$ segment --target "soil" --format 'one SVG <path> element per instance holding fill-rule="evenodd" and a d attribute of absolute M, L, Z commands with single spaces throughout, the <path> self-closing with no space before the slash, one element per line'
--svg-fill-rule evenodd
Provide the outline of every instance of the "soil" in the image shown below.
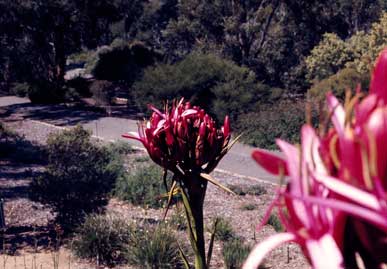
<path fill-rule="evenodd" d="M 19 268 L 23 269 L 48 268 L 70 268 L 85 269 L 100 268 L 93 261 L 81 260 L 72 255 L 70 240 L 63 240 L 60 245 L 56 242 L 55 228 L 52 222 L 56 213 L 46 206 L 32 201 L 28 198 L 28 188 L 30 179 L 42 172 L 44 168 L 43 164 L 19 163 L 9 160 L 2 160 L 0 164 L 0 194 L 4 199 L 5 218 L 7 226 L 3 248 L 8 255 L 0 255 L 0 268 Z M 218 172 L 211 175 L 224 185 L 235 185 L 248 188 L 250 186 L 259 184 L 265 188 L 268 193 L 260 195 L 231 195 L 212 185 L 209 185 L 206 197 L 204 214 L 206 227 L 211 227 L 214 217 L 220 216 L 230 220 L 236 234 L 251 246 L 276 233 L 273 227 L 266 225 L 258 232 L 256 228 L 273 197 L 276 186 L 271 183 L 256 182 L 251 179 Z M 158 223 L 162 218 L 165 209 L 146 209 L 112 198 L 106 208 L 106 212 L 119 215 L 130 221 L 145 220 Z M 31 120 L 5 119 L 5 125 L 36 145 L 45 145 L 48 134 L 59 131 L 57 129 Z M 308 264 L 297 246 L 293 244 L 276 248 L 266 259 L 265 268 L 309 268 Z M 211 264 L 211 268 L 224 268 L 222 253 L 222 243 L 216 240 Z M 134 159 L 145 156 L 144 152 L 138 151 L 127 156 L 127 162 L 132 163 Z M 178 235 L 184 242 L 188 241 L 186 234 L 180 231 Z M 54 266 L 55 257 L 59 257 L 59 267 Z M 252 210 L 243 209 L 247 205 L 251 206 Z M 173 215 L 173 210 L 168 215 Z M 209 232 L 205 235 L 209 238 Z"/>

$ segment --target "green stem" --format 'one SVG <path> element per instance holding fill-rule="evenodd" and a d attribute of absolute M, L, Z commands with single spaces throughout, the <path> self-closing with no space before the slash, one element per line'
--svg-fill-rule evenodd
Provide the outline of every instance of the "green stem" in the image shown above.
<path fill-rule="evenodd" d="M 199 177 L 192 177 L 184 179 L 183 185 L 183 198 L 184 204 L 186 211 L 187 219 L 189 226 L 189 234 L 192 247 L 195 253 L 195 269 L 207 269 L 206 265 L 205 244 L 204 232 L 203 213 L 203 207 L 207 184 L 207 182 L 203 180 Z"/>

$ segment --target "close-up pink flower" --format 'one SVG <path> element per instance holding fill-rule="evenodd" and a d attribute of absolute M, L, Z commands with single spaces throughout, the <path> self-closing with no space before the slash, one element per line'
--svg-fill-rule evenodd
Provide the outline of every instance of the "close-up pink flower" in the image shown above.
<path fill-rule="evenodd" d="M 317 136 L 313 128 L 307 124 L 302 128 L 300 149 L 280 140 L 276 141 L 284 155 L 283 159 L 273 154 L 258 149 L 253 154 L 253 158 L 271 173 L 288 176 L 286 187 L 280 187 L 278 198 L 274 205 L 278 206 L 281 220 L 286 229 L 286 233 L 276 235 L 257 245 L 245 263 L 244 268 L 256 268 L 262 261 L 266 253 L 281 243 L 291 241 L 298 243 L 314 268 L 383 268 L 387 262 L 387 154 L 387 82 L 387 48 L 378 57 L 372 76 L 369 92 L 362 100 L 359 88 L 353 98 L 347 98 L 344 106 L 329 92 L 327 96 L 328 115 L 331 115 L 332 128 L 327 132 Z M 287 214 L 281 214 L 285 209 Z"/>

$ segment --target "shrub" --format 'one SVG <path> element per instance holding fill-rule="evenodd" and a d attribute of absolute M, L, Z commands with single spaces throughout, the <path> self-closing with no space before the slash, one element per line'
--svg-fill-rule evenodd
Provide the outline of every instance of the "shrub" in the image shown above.
<path fill-rule="evenodd" d="M 90 60 L 88 67 L 96 79 L 112 81 L 124 81 L 131 85 L 137 78 L 141 76 L 143 69 L 148 66 L 154 64 L 159 57 L 159 55 L 140 42 L 136 42 L 130 43 L 123 40 L 117 39 L 112 42 L 112 44 L 101 49 L 97 52 L 94 58 Z"/>
<path fill-rule="evenodd" d="M 159 197 L 167 192 L 162 179 L 163 175 L 163 171 L 159 166 L 152 164 L 151 165 L 137 169 L 134 173 L 128 174 L 117 181 L 113 192 L 115 196 L 122 200 L 128 201 L 134 204 L 134 205 L 147 206 L 154 208 L 158 208 L 162 206 L 166 201 L 166 199 Z"/>
<path fill-rule="evenodd" d="M 305 103 L 301 101 L 291 101 L 284 100 L 271 105 L 261 106 L 259 111 L 246 114 L 240 116 L 236 127 L 238 131 L 243 133 L 241 140 L 248 144 L 263 148 L 272 149 L 276 149 L 275 139 L 278 138 L 295 143 L 299 142 L 299 131 L 301 127 L 305 122 Z M 311 117 L 313 125 L 317 120 L 317 114 L 313 109 Z"/>
<path fill-rule="evenodd" d="M 115 216 L 109 215 L 99 215 L 94 214 L 87 216 L 84 223 L 78 227 L 75 240 L 73 245 L 76 256 L 83 258 L 96 259 L 98 264 L 104 264 L 111 265 L 125 261 L 125 251 L 130 238 L 132 227 L 125 221 Z"/>
<path fill-rule="evenodd" d="M 183 208 L 181 207 L 177 207 L 169 220 L 170 226 L 175 228 L 178 230 L 185 230 L 187 227 L 187 225 L 185 213 Z"/>
<path fill-rule="evenodd" d="M 242 186 L 230 184 L 226 186 L 228 187 L 228 188 L 238 195 L 242 196 L 247 195 L 245 194 L 260 196 L 258 195 L 266 194 L 267 192 L 266 188 L 263 186 L 259 184 L 257 184 L 249 186 Z"/>
<path fill-rule="evenodd" d="M 22 83 L 15 83 L 11 86 L 10 91 L 11 93 L 16 95 L 17 96 L 22 97 L 26 97 L 27 96 L 29 91 L 30 91 L 30 85 L 28 83 L 24 82 Z"/>
<path fill-rule="evenodd" d="M 173 64 L 162 64 L 152 67 L 146 69 L 142 78 L 133 85 L 133 90 L 139 109 L 143 109 L 149 102 L 160 107 L 165 100 L 182 97 L 203 108 L 218 120 L 222 120 L 227 113 L 234 119 L 241 113 L 249 110 L 256 101 L 260 100 L 260 97 L 267 92 L 269 88 L 257 81 L 254 73 L 247 68 L 238 66 L 232 62 L 225 60 L 213 55 L 206 55 L 194 53 L 177 63 Z"/>
<path fill-rule="evenodd" d="M 130 264 L 134 265 L 138 268 L 150 268 L 154 269 L 171 268 L 178 268 L 182 267 L 181 258 L 179 252 L 179 247 L 175 236 L 172 230 L 165 226 L 154 227 L 148 226 L 141 229 L 137 229 L 132 238 L 127 254 L 127 258 Z"/>
<path fill-rule="evenodd" d="M 102 80 L 97 80 L 93 81 L 90 87 L 90 92 L 91 90 L 92 95 L 96 102 L 96 105 L 109 105 L 112 103 L 112 99 L 114 94 L 114 87 L 112 83 L 108 81 Z"/>
<path fill-rule="evenodd" d="M 111 190 L 116 179 L 122 175 L 123 169 L 122 165 L 112 156 L 106 148 L 97 146 L 90 141 L 90 133 L 79 126 L 72 129 L 64 131 L 58 134 L 50 135 L 47 141 L 48 163 L 44 175 L 33 180 L 31 184 L 31 196 L 36 200 L 47 203 L 54 207 L 58 213 L 57 217 L 58 221 L 69 228 L 74 224 L 80 223 L 85 213 L 96 211 L 106 204 L 108 194 Z"/>
<path fill-rule="evenodd" d="M 257 207 L 257 205 L 250 203 L 249 204 L 245 204 L 241 206 L 241 209 L 243 210 L 252 211 L 250 210 L 255 210 Z"/>
<path fill-rule="evenodd" d="M 73 89 L 82 97 L 91 97 L 92 95 L 92 93 L 90 91 L 90 81 L 82 77 L 78 76 L 66 82 L 68 88 Z"/>
<path fill-rule="evenodd" d="M 214 222 L 215 223 L 217 223 L 216 228 L 215 234 L 215 238 L 222 241 L 227 241 L 235 237 L 235 234 L 231 224 L 229 220 L 222 217 L 217 217 Z"/>
<path fill-rule="evenodd" d="M 236 194 L 241 196 L 245 196 L 246 194 L 245 190 L 242 186 L 230 184 L 228 184 L 227 187 Z"/>
<path fill-rule="evenodd" d="M 339 70 L 343 68 L 347 62 L 353 61 L 353 56 L 347 45 L 345 41 L 344 41 L 334 33 L 325 33 L 320 43 L 311 50 L 311 54 L 305 59 L 307 71 L 306 77 L 310 82 L 319 81 L 328 77 L 334 74 Z"/>
<path fill-rule="evenodd" d="M 232 240 L 225 243 L 223 247 L 222 253 L 224 261 L 225 267 L 227 269 L 237 269 L 242 268 L 243 263 L 246 259 L 251 249 L 251 247 L 247 245 L 243 244 L 243 242 L 238 238 Z"/>
<path fill-rule="evenodd" d="M 272 226 L 276 232 L 280 232 L 283 231 L 283 227 L 280 220 L 277 215 L 273 214 L 271 214 L 267 222 L 267 224 Z"/>
<path fill-rule="evenodd" d="M 56 83 L 51 82 L 47 81 L 38 81 L 40 82 L 35 82 L 30 84 L 30 87 L 28 93 L 28 97 L 32 103 L 40 103 L 45 104 L 58 103 L 63 101 L 64 100 L 65 90 L 63 87 L 63 85 L 59 85 Z"/>
<path fill-rule="evenodd" d="M 350 89 L 354 93 L 357 86 L 359 83 L 362 87 L 362 89 L 367 89 L 367 85 L 369 84 L 369 74 L 362 74 L 358 73 L 355 69 L 351 68 L 344 68 L 337 73 L 313 85 L 309 91 L 308 90 L 308 95 L 312 98 L 318 101 L 322 101 L 325 100 L 326 94 L 327 92 L 332 91 L 335 96 L 340 97 L 344 99 L 345 94 L 346 90 Z"/>

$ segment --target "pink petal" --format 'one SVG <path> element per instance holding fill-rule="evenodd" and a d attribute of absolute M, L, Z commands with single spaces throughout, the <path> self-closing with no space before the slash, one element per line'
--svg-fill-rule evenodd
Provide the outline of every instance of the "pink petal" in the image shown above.
<path fill-rule="evenodd" d="M 281 158 L 267 151 L 260 149 L 255 149 L 252 154 L 252 158 L 260 165 L 269 172 L 273 174 L 278 175 L 282 172 L 285 175 L 287 175 L 286 162 Z"/>
<path fill-rule="evenodd" d="M 276 142 L 279 147 L 285 155 L 287 162 L 287 169 L 289 173 L 289 174 L 294 181 L 298 181 L 300 176 L 300 153 L 299 149 L 283 140 L 277 139 Z"/>
<path fill-rule="evenodd" d="M 183 118 L 184 117 L 188 116 L 198 113 L 198 111 L 193 109 L 188 109 L 186 110 L 182 113 Z"/>
<path fill-rule="evenodd" d="M 334 239 L 330 234 L 325 234 L 318 240 L 306 240 L 306 247 L 314 269 L 322 269 L 331 268 L 329 269 L 343 268 L 343 258 L 341 252 Z"/>
<path fill-rule="evenodd" d="M 351 200 L 369 208 L 375 210 L 380 210 L 381 208 L 378 199 L 373 195 L 360 189 L 353 186 L 343 181 L 337 179 L 333 177 L 322 175 L 318 175 L 314 175 L 315 179 L 324 184 L 327 188 L 336 193 Z"/>
<path fill-rule="evenodd" d="M 290 233 L 280 233 L 272 236 L 268 238 L 262 242 L 256 245 L 249 255 L 243 266 L 243 269 L 256 269 L 262 262 L 265 256 L 272 250 L 276 247 L 284 243 L 294 241 L 296 240 L 296 236 L 294 234 Z"/>
<path fill-rule="evenodd" d="M 121 135 L 123 136 L 122 137 L 130 139 L 133 139 L 143 142 L 143 138 L 141 138 L 139 134 L 136 132 L 130 132 L 126 134 Z"/>
<path fill-rule="evenodd" d="M 376 62 L 375 68 L 374 68 L 370 85 L 370 92 L 375 94 L 387 104 L 387 48 L 380 53 L 380 54 Z"/>
<path fill-rule="evenodd" d="M 358 125 L 362 125 L 368 118 L 371 113 L 375 108 L 377 106 L 377 102 L 378 100 L 377 95 L 373 94 L 369 94 L 366 98 L 365 97 L 359 105 L 355 107 L 355 116 L 356 124 Z"/>
<path fill-rule="evenodd" d="M 156 113 L 163 118 L 165 118 L 165 114 L 163 113 L 151 104 L 148 104 L 148 108 L 152 110 Z"/>
<path fill-rule="evenodd" d="M 223 131 L 224 137 L 228 137 L 228 136 L 230 132 L 230 124 L 229 117 L 227 114 L 224 119 Z"/>
<path fill-rule="evenodd" d="M 370 161 L 375 165 L 377 176 L 382 179 L 385 179 L 387 172 L 387 153 L 386 155 L 387 147 L 387 107 L 382 107 L 374 110 L 370 116 L 366 125 L 366 126 L 369 131 L 369 144 L 375 143 L 375 147 L 374 150 L 370 150 Z M 383 184 L 386 189 L 387 187 L 387 179 Z"/>
<path fill-rule="evenodd" d="M 381 228 L 382 230 L 387 231 L 387 218 L 381 213 L 376 212 L 371 210 L 357 205 L 352 203 L 345 202 L 335 199 L 328 199 L 324 198 L 307 196 L 303 197 L 291 195 L 287 195 L 294 199 L 298 199 L 303 201 L 317 204 L 321 206 L 325 206 L 334 209 L 342 211 L 353 216 L 361 218 Z"/>
<path fill-rule="evenodd" d="M 332 118 L 333 124 L 339 135 L 339 136 L 344 132 L 345 118 L 345 112 L 343 107 L 339 102 L 335 96 L 330 92 L 327 95 L 327 102 L 330 112 L 332 112 Z"/>

